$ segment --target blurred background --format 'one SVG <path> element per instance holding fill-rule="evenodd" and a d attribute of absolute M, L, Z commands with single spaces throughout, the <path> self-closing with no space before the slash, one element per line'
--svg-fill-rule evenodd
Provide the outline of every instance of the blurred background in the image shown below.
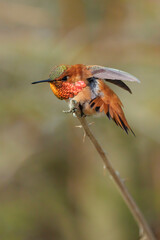
<path fill-rule="evenodd" d="M 105 117 L 97 118 L 88 118 L 88 122 L 95 122 L 90 127 L 110 158 L 114 166 L 124 179 L 129 190 L 138 204 L 158 239 L 160 239 L 160 13 L 160 1 L 152 0 L 113 0 L 44 0 L 0 0 L 0 70 L 1 74 L 0 89 L 0 239 L 7 240 L 103 240 L 133 240 L 138 239 L 138 228 L 115 186 L 103 168 L 102 161 L 88 139 L 83 144 L 83 130 L 75 127 L 80 123 L 70 115 L 66 115 L 61 111 L 67 109 L 67 104 L 63 101 L 58 100 L 51 91 L 48 84 L 31 85 L 31 82 L 47 78 L 51 67 L 58 64 L 73 64 L 78 63 L 103 65 L 127 71 L 141 79 L 141 84 L 133 83 L 129 85 L 133 92 L 132 95 L 113 85 L 112 87 L 121 99 L 125 107 L 125 114 L 136 136 L 128 135 Z"/>

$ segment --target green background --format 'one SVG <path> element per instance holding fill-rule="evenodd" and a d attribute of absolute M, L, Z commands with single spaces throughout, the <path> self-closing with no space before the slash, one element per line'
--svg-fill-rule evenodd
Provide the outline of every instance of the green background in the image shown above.
<path fill-rule="evenodd" d="M 160 2 L 156 0 L 113 0 L 56 0 L 22 0 L 0 1 L 0 71 L 1 75 L 0 84 L 0 239 L 5 240 L 122 240 L 133 240 L 138 239 L 138 228 L 107 172 L 104 171 L 102 161 L 88 139 L 83 144 L 83 130 L 75 127 L 80 123 L 70 115 L 66 115 L 61 111 L 67 109 L 67 104 L 63 101 L 58 100 L 51 91 L 48 84 L 30 85 L 31 82 L 47 78 L 52 65 L 81 63 L 90 65 L 94 64 L 116 68 L 127 71 L 141 79 L 141 84 L 128 83 L 133 93 L 132 95 L 115 86 L 111 86 L 122 100 L 126 116 L 136 136 L 128 135 L 115 125 L 113 121 L 109 121 L 105 116 L 100 118 L 94 117 L 88 118 L 88 122 L 94 122 L 91 128 L 117 170 L 125 180 L 126 184 L 156 235 L 160 239 L 160 79 Z"/>

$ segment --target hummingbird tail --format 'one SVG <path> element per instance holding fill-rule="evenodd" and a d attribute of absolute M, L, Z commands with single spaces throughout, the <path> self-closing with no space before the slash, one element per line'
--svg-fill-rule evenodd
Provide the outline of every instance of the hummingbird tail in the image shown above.
<path fill-rule="evenodd" d="M 90 102 L 90 107 L 97 112 L 104 112 L 108 118 L 114 120 L 114 121 L 118 127 L 119 125 L 128 135 L 128 131 L 130 131 L 135 135 L 131 128 L 130 127 L 125 117 L 124 113 L 122 109 L 122 104 L 120 100 L 114 92 L 114 96 L 113 94 L 112 97 L 107 97 L 109 96 L 105 95 L 102 97 L 101 96 L 97 97 Z"/>

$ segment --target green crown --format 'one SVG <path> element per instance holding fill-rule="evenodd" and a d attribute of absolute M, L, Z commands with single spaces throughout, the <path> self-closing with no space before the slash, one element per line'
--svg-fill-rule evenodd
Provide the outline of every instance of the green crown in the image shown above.
<path fill-rule="evenodd" d="M 61 65 L 59 66 L 54 66 L 51 71 L 49 75 L 49 77 L 52 81 L 53 80 L 61 76 L 62 74 L 67 68 L 65 65 Z"/>

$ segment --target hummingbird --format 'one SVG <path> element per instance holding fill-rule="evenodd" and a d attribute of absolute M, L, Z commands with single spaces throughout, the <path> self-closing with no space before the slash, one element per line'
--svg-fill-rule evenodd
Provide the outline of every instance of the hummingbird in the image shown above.
<path fill-rule="evenodd" d="M 77 103 L 81 112 L 81 116 L 88 116 L 103 113 L 110 119 L 111 119 L 127 133 L 130 131 L 134 134 L 126 119 L 126 118 L 122 109 L 123 105 L 121 101 L 114 91 L 105 83 L 108 82 L 114 84 L 132 94 L 131 89 L 122 81 L 136 82 L 140 82 L 139 79 L 128 73 L 117 69 L 105 67 L 97 65 L 85 65 L 81 64 L 69 65 L 61 65 L 55 66 L 52 68 L 48 79 L 34 82 L 31 84 L 46 82 L 50 83 L 51 90 L 52 90 L 56 97 L 62 100 L 66 100 L 69 104 L 70 108 L 69 112 L 74 112 L 74 109 L 72 109 L 72 101 Z"/>

